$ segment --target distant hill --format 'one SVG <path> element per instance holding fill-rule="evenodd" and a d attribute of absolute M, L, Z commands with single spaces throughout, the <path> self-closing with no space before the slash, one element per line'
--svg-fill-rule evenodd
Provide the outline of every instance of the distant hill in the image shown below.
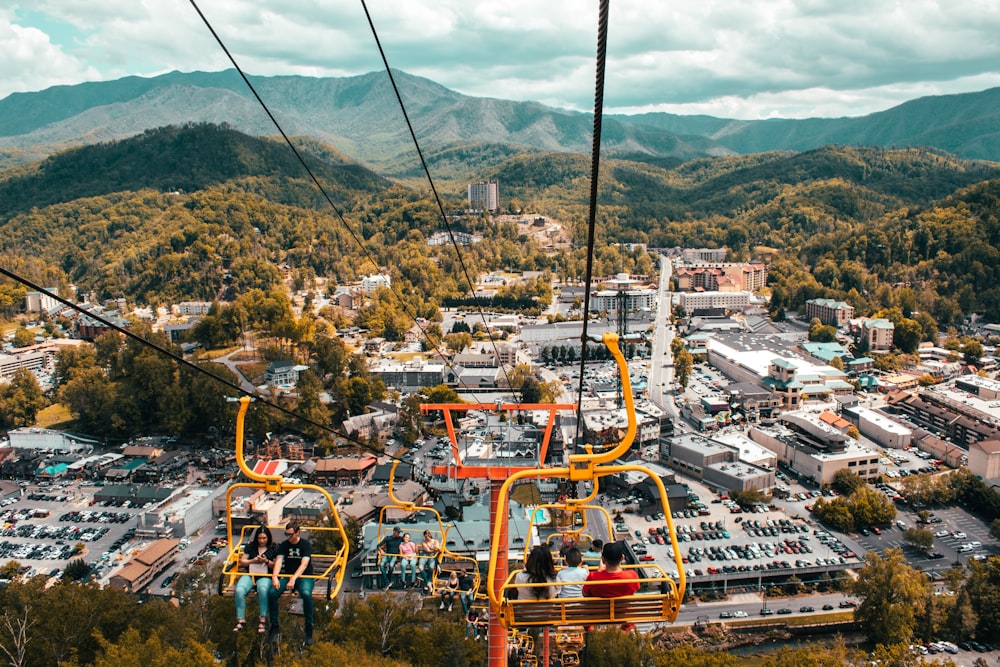
<path fill-rule="evenodd" d="M 152 189 L 162 192 L 176 191 L 193 192 L 234 180 L 260 177 L 257 187 L 269 190 L 260 193 L 279 203 L 310 206 L 319 200 L 319 193 L 309 180 L 306 172 L 285 143 L 251 137 L 229 128 L 205 124 L 153 129 L 129 139 L 80 147 L 46 159 L 34 169 L 20 169 L 0 180 L 0 208 L 8 215 L 33 208 L 118 192 Z M 389 182 L 366 168 L 351 162 L 331 149 L 300 142 L 300 152 L 327 191 L 337 198 L 352 197 L 359 192 L 372 192 L 389 187 Z"/>
<path fill-rule="evenodd" d="M 11 95 L 0 102 L 0 166 L 27 163 L 66 146 L 132 136 L 149 128 L 193 122 L 225 123 L 250 135 L 273 135 L 277 132 L 236 73 L 232 70 L 218 73 L 172 73 L 149 79 L 130 77 L 118 81 L 54 87 L 37 93 Z M 250 77 L 288 135 L 308 136 L 324 142 L 389 174 L 412 172 L 418 160 L 386 73 L 379 72 L 348 78 Z M 434 154 L 463 145 L 475 168 L 475 146 L 484 145 L 486 164 L 496 144 L 559 152 L 589 152 L 589 138 L 593 123 L 589 114 L 563 111 L 537 104 L 463 96 L 428 80 L 398 72 L 397 80 L 424 150 Z M 709 155 L 714 148 L 697 137 L 693 146 L 674 135 L 649 126 L 611 121 L 605 126 L 607 150 L 690 157 Z"/>
<path fill-rule="evenodd" d="M 854 118 L 820 119 L 776 119 L 757 121 L 741 121 L 720 119 L 706 116 L 680 116 L 668 114 L 647 114 L 627 117 L 630 122 L 642 124 L 668 132 L 687 135 L 698 134 L 736 153 L 745 154 L 777 150 L 805 151 L 827 144 L 892 147 L 934 147 L 968 158 L 1000 161 L 1000 88 L 992 88 L 983 92 L 919 98 L 885 111 Z"/>
<path fill-rule="evenodd" d="M 603 154 L 670 167 L 687 159 L 782 150 L 807 151 L 827 144 L 934 147 L 966 157 L 1000 161 L 1000 88 L 980 93 L 924 98 L 860 118 L 747 121 L 667 114 L 609 115 L 603 125 Z M 0 100 L 0 167 L 31 163 L 66 147 L 127 137 L 157 127 L 195 122 L 224 123 L 252 136 L 273 136 L 276 131 L 234 70 L 219 72 L 171 73 L 152 78 L 129 77 L 114 81 L 55 87 L 35 93 L 17 93 Z M 537 152 L 590 153 L 591 114 L 560 110 L 536 103 L 464 96 L 423 78 L 396 71 L 398 83 L 428 161 L 464 179 L 497 165 L 514 153 Z M 404 177 L 418 175 L 418 160 L 386 73 L 376 72 L 353 77 L 317 78 L 294 76 L 250 77 L 288 134 L 319 140 L 385 174 Z"/>

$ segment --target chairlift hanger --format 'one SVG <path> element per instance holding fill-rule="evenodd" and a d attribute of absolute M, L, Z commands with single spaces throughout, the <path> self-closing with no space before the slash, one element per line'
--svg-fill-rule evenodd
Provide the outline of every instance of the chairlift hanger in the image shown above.
<path fill-rule="evenodd" d="M 332 526 L 303 526 L 304 531 L 314 536 L 329 535 L 339 539 L 340 547 L 332 554 L 314 552 L 311 558 L 313 574 L 300 576 L 314 580 L 313 597 L 335 598 L 343 586 L 350 546 L 348 537 L 333 499 L 325 489 L 317 485 L 285 482 L 282 474 L 263 475 L 254 471 L 247 465 L 244 454 L 244 420 L 252 399 L 246 395 L 239 399 L 240 404 L 236 425 L 236 458 L 241 472 L 252 482 L 240 482 L 230 485 L 226 493 L 226 518 L 228 554 L 223 566 L 218 585 L 218 594 L 230 596 L 234 594 L 236 584 L 240 577 L 249 573 L 240 566 L 241 546 L 249 541 L 258 524 L 250 523 L 242 525 L 234 541 L 234 520 L 232 508 L 233 493 L 238 489 L 250 489 L 279 494 L 298 489 L 313 491 L 322 495 L 327 500 L 327 514 Z M 284 526 L 266 525 L 273 535 L 282 535 Z M 313 540 L 314 548 L 317 543 L 330 543 L 327 539 Z"/>
<path fill-rule="evenodd" d="M 601 477 L 627 472 L 639 472 L 652 479 L 658 489 L 678 572 L 676 583 L 657 563 L 627 564 L 623 568 L 643 570 L 638 581 L 648 591 L 616 598 L 575 598 L 525 599 L 521 596 L 511 599 L 518 589 L 535 587 L 539 584 L 514 584 L 518 571 L 512 570 L 502 584 L 487 587 L 492 605 L 501 623 L 508 628 L 530 626 L 580 624 L 587 625 L 648 622 L 673 622 L 677 617 L 685 586 L 685 572 L 664 486 L 661 479 L 644 466 L 612 463 L 630 448 L 637 431 L 637 421 L 626 361 L 619 347 L 617 334 L 608 332 L 601 338 L 615 359 L 622 377 L 628 426 L 625 436 L 616 446 L 597 452 L 588 443 L 583 454 L 570 454 L 568 467 L 559 467 L 522 470 L 509 475 L 500 487 L 497 516 L 491 547 L 489 581 L 495 582 L 500 549 L 506 549 L 508 545 L 502 544 L 503 526 L 510 500 L 510 491 L 518 481 L 530 479 L 561 479 L 571 482 L 588 481 L 592 483 L 591 497 L 595 494 Z"/>
<path fill-rule="evenodd" d="M 456 552 L 447 547 L 449 527 L 445 526 L 440 514 L 434 507 L 418 505 L 411 501 L 404 501 L 396 496 L 394 488 L 395 474 L 400 461 L 394 460 L 391 468 L 387 490 L 390 502 L 380 509 L 377 538 L 377 544 L 381 544 L 383 540 L 395 526 L 391 526 L 387 520 L 389 511 L 394 510 L 410 513 L 428 513 L 433 517 L 428 523 L 437 524 L 437 528 L 426 528 L 438 539 L 440 546 L 437 566 L 433 573 L 433 586 L 436 591 L 441 587 L 453 571 L 470 574 L 474 577 L 474 591 L 478 593 L 481 587 L 481 575 L 476 559 Z M 387 553 L 386 555 L 399 557 L 400 554 Z"/>

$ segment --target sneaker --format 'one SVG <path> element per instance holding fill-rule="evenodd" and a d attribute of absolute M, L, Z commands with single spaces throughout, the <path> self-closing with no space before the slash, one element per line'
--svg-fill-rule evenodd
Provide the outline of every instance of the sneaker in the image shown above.
<path fill-rule="evenodd" d="M 450 612 L 453 610 L 453 605 L 451 604 L 449 604 L 447 608 L 447 611 Z"/>
<path fill-rule="evenodd" d="M 446 605 L 445 604 L 443 601 L 440 603 L 439 610 L 444 610 Z"/>
<path fill-rule="evenodd" d="M 392 582 L 390 582 L 385 586 L 384 590 L 386 591 L 389 591 L 392 587 Z"/>

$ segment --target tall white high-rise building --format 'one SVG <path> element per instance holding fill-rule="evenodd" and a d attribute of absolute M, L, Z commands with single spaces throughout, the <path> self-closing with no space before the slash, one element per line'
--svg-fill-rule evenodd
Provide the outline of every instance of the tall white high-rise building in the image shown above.
<path fill-rule="evenodd" d="M 490 180 L 468 185 L 468 198 L 469 208 L 474 211 L 486 211 L 495 212 L 499 210 L 499 192 L 497 180 Z"/>

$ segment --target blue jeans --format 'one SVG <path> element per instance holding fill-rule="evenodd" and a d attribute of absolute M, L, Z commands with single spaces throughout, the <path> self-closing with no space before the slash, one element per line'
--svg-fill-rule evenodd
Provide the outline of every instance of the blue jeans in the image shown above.
<path fill-rule="evenodd" d="M 408 559 L 404 557 L 400 557 L 400 570 L 402 579 L 404 583 L 414 583 L 415 581 L 417 570 L 417 558 Z M 407 571 L 409 571 L 409 578 L 407 578 Z"/>
<path fill-rule="evenodd" d="M 472 601 L 474 597 L 474 592 L 470 591 L 461 591 L 459 596 L 464 614 L 468 614 L 470 610 Z"/>
<path fill-rule="evenodd" d="M 437 567 L 437 558 L 432 556 L 430 557 L 421 557 L 418 561 L 418 572 L 420 572 L 425 583 L 429 584 L 432 582 L 434 573 Z"/>
<path fill-rule="evenodd" d="M 384 555 L 380 561 L 381 583 L 382 587 L 388 586 L 391 584 L 396 562 L 398 557 L 394 555 Z"/>
<path fill-rule="evenodd" d="M 301 577 L 296 581 L 295 588 L 303 604 L 304 623 L 310 629 L 314 623 L 314 602 L 312 596 L 315 580 L 307 577 Z M 278 612 L 278 602 L 281 595 L 285 592 L 289 580 L 289 576 L 280 576 L 278 589 L 271 588 L 269 599 L 269 609 L 271 616 L 272 626 L 277 626 Z"/>
<path fill-rule="evenodd" d="M 269 576 L 258 576 L 255 583 L 250 575 L 243 575 L 236 584 L 234 598 L 237 619 L 246 619 L 247 593 L 256 586 L 258 600 L 259 616 L 265 619 L 268 615 L 269 595 L 273 586 Z"/>

